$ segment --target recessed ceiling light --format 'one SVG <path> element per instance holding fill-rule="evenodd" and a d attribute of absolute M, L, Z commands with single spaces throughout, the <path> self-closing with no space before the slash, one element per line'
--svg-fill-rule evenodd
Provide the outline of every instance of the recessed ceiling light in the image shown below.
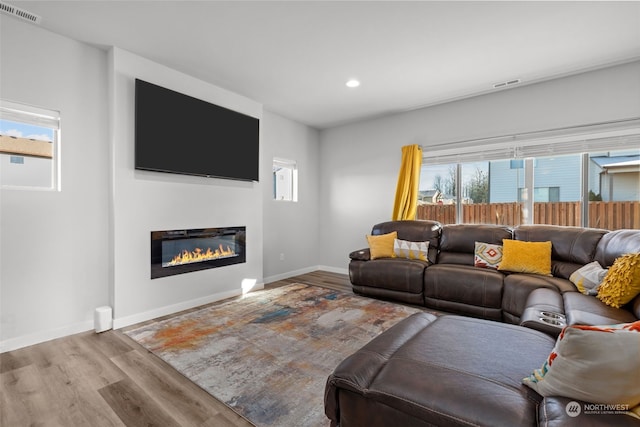
<path fill-rule="evenodd" d="M 359 81 L 355 79 L 351 79 L 346 82 L 346 86 L 350 88 L 355 88 L 359 86 L 360 86 L 360 81 Z"/>

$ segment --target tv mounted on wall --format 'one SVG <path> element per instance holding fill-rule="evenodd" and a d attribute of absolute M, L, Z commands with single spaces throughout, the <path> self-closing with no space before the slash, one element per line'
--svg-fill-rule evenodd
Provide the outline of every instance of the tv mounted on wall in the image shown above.
<path fill-rule="evenodd" d="M 135 85 L 135 169 L 181 174 L 251 181 L 259 181 L 259 119 L 137 79 Z"/>

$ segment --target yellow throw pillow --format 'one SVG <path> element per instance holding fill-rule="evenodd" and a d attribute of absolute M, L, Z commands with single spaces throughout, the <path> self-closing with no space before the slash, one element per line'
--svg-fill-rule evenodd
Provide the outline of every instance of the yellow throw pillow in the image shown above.
<path fill-rule="evenodd" d="M 631 301 L 634 297 L 640 293 L 640 253 L 630 253 L 617 258 L 612 265 L 599 288 L 597 298 L 606 304 L 613 307 L 618 308 Z"/>
<path fill-rule="evenodd" d="M 387 258 L 394 257 L 394 242 L 397 237 L 397 232 L 395 231 L 387 234 L 377 235 L 368 235 L 366 236 L 370 249 L 370 254 L 371 259 L 383 258 Z"/>
<path fill-rule="evenodd" d="M 537 242 L 521 241 L 509 239 L 503 239 L 503 255 L 498 270 L 515 272 L 539 274 L 551 276 L 551 259 L 552 245 L 550 241 L 542 242 Z"/>

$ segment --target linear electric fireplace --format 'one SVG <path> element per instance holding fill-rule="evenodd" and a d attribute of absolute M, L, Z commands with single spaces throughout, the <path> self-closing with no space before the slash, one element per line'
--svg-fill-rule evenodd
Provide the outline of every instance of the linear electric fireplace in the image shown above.
<path fill-rule="evenodd" d="M 246 227 L 226 227 L 217 228 L 156 231 L 151 231 L 151 279 L 224 266 L 246 262 L 245 248 L 246 244 Z"/>

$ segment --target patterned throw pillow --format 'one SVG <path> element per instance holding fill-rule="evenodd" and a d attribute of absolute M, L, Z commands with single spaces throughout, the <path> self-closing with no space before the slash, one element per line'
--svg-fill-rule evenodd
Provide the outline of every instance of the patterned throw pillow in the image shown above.
<path fill-rule="evenodd" d="M 541 368 L 534 370 L 530 376 L 523 379 L 523 383 L 543 396 L 560 396 L 595 403 L 629 405 L 629 410 L 640 404 L 640 363 L 639 355 L 640 343 L 640 320 L 632 323 L 604 326 L 571 325 L 565 328 L 561 333 L 554 348 Z"/>
<path fill-rule="evenodd" d="M 479 242 L 475 242 L 474 259 L 474 266 L 482 268 L 497 269 L 502 259 L 503 249 L 501 245 Z"/>
<path fill-rule="evenodd" d="M 585 265 L 570 275 L 569 280 L 575 284 L 579 291 L 584 294 L 594 296 L 598 294 L 598 288 L 607 274 L 608 270 L 603 268 L 597 261 L 592 261 L 594 262 Z"/>
<path fill-rule="evenodd" d="M 397 257 L 412 259 L 418 259 L 424 261 L 428 261 L 428 250 L 429 242 L 417 242 L 402 240 L 396 238 L 394 242 L 394 255 Z"/>
<path fill-rule="evenodd" d="M 627 303 L 640 293 L 640 253 L 627 254 L 617 258 L 612 265 L 599 288 L 597 298 L 606 304 L 613 307 L 618 308 Z"/>
<path fill-rule="evenodd" d="M 526 241 L 521 241 L 509 239 L 503 239 L 503 258 L 497 270 L 514 272 L 538 274 L 542 275 L 551 276 L 551 263 L 552 245 L 551 241 L 542 242 Z"/>
<path fill-rule="evenodd" d="M 394 257 L 394 241 L 397 237 L 397 232 L 395 231 L 387 234 L 377 235 L 368 235 L 366 236 L 370 249 L 370 259 L 384 258 Z"/>

